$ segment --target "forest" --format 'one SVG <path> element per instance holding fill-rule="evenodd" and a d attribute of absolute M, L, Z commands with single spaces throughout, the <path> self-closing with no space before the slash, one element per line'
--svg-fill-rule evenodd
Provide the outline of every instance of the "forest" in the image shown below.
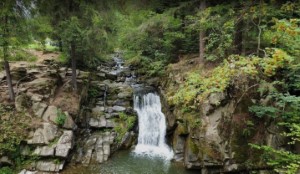
<path fill-rule="evenodd" d="M 18 173 L 31 162 L 46 158 L 35 155 L 25 155 L 21 152 L 29 133 L 37 122 L 34 116 L 26 117 L 34 112 L 17 108 L 23 92 L 22 83 L 26 83 L 33 79 L 32 75 L 30 69 L 39 68 L 38 63 L 41 55 L 55 55 L 56 59 L 47 66 L 51 67 L 49 78 L 59 73 L 51 73 L 65 66 L 70 77 L 65 82 L 63 77 L 56 82 L 61 89 L 67 85 L 66 95 L 62 94 L 64 100 L 60 102 L 51 98 L 59 96 L 60 89 L 43 93 L 43 99 L 49 107 L 58 103 L 57 108 L 69 100 L 81 101 L 82 92 L 86 86 L 93 86 L 93 82 L 106 65 L 113 63 L 112 54 L 116 54 L 124 60 L 124 66 L 129 67 L 141 82 L 159 89 L 164 103 L 168 104 L 168 111 L 175 115 L 174 125 L 167 128 L 170 143 L 176 154 L 176 136 L 183 138 L 186 143 L 192 146 L 191 150 L 199 163 L 191 162 L 195 168 L 205 169 L 202 173 L 210 172 L 210 166 L 204 160 L 213 161 L 212 168 L 218 168 L 217 173 L 243 172 L 256 173 L 262 170 L 272 173 L 297 174 L 300 170 L 300 17 L 300 0 L 267 0 L 231 1 L 209 0 L 139 0 L 110 0 L 1 0 L 0 5 L 0 137 L 0 174 Z M 247 154 L 236 152 L 228 157 L 231 164 L 240 164 L 236 171 L 222 168 L 227 165 L 221 146 L 215 144 L 214 138 L 210 139 L 207 132 L 213 123 L 209 121 L 214 113 L 225 107 L 232 107 L 227 118 L 224 110 L 217 127 L 218 135 L 222 140 L 231 139 L 224 149 L 230 146 L 230 153 L 242 149 Z M 124 136 L 133 129 L 132 112 L 118 116 L 121 125 L 115 129 L 118 135 Z M 62 106 L 57 112 L 56 124 L 61 130 L 65 122 L 65 110 Z M 87 90 L 88 97 L 97 98 L 101 87 L 91 87 Z M 14 71 L 15 67 L 24 62 L 30 63 L 24 68 L 28 76 L 20 74 L 22 70 Z M 73 113 L 69 111 L 77 125 L 81 125 L 80 112 Z M 34 108 L 34 104 L 22 99 L 24 107 Z M 267 140 L 267 134 L 273 134 L 275 145 Z M 105 86 L 104 107 L 108 107 L 105 103 L 106 91 L 113 93 L 117 90 L 108 90 Z M 90 77 L 85 80 L 81 72 L 90 72 Z M 202 133 L 209 143 L 200 142 Z M 40 90 L 46 91 L 49 87 L 44 86 Z M 34 79 L 45 78 L 44 74 Z M 50 155 L 53 162 L 57 158 Z M 59 157 L 58 163 L 65 159 Z M 230 127 L 231 133 L 225 133 Z M 171 120 L 166 115 L 168 124 Z M 78 103 L 80 109 L 83 102 Z M 197 134 L 199 138 L 191 138 Z M 45 99 L 49 93 L 50 99 Z M 128 130 L 123 131 L 124 125 Z M 183 154 L 190 153 L 184 150 Z M 42 145 L 38 143 L 34 147 Z M 53 142 L 58 141 L 57 137 Z"/>

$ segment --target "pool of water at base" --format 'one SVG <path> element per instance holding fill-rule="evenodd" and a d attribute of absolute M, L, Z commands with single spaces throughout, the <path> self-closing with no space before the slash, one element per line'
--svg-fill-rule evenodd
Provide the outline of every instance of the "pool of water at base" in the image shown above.
<path fill-rule="evenodd" d="M 186 170 L 183 165 L 178 163 L 162 160 L 164 159 L 144 156 L 136 156 L 133 152 L 127 151 L 119 151 L 114 153 L 110 159 L 106 162 L 102 164 L 96 165 L 91 165 L 87 167 L 80 165 L 69 165 L 61 174 L 198 174 L 201 172 L 198 170 Z"/>

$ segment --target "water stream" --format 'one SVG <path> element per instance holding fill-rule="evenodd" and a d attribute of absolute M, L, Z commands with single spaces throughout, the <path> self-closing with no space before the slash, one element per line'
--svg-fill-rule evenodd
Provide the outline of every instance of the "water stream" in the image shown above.
<path fill-rule="evenodd" d="M 168 146 L 165 141 L 166 129 L 166 122 L 165 117 L 161 110 L 160 97 L 156 94 L 151 92 L 145 94 L 141 93 L 134 96 L 134 107 L 135 111 L 137 111 L 139 119 L 139 128 L 138 143 L 135 148 L 134 152 L 139 155 L 146 155 L 152 157 L 156 156 L 164 159 L 169 160 L 173 158 L 173 152 Z"/>

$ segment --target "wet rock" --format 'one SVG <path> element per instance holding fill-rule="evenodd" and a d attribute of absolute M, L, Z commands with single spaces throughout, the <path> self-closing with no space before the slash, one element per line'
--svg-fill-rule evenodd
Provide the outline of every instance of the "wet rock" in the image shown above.
<path fill-rule="evenodd" d="M 173 139 L 173 146 L 175 155 L 174 156 L 175 161 L 183 161 L 184 157 L 183 155 L 184 155 L 185 139 L 183 136 L 176 135 L 176 138 Z"/>
<path fill-rule="evenodd" d="M 72 131 L 64 131 L 63 134 L 58 141 L 57 145 L 56 146 L 55 152 L 55 156 L 60 157 L 66 158 L 68 155 L 71 149 L 73 148 L 74 136 Z"/>
<path fill-rule="evenodd" d="M 39 128 L 34 132 L 33 136 L 34 137 L 26 142 L 29 144 L 48 144 L 53 140 L 56 138 L 58 131 L 57 126 L 54 125 L 49 123 L 43 123 L 43 128 Z"/>
<path fill-rule="evenodd" d="M 134 144 L 136 137 L 134 132 L 132 131 L 130 132 L 126 132 L 126 133 L 122 139 L 120 145 L 121 143 L 121 148 L 124 149 L 129 149 Z"/>
<path fill-rule="evenodd" d="M 42 118 L 42 117 L 44 113 L 47 108 L 47 105 L 44 103 L 37 102 L 33 102 L 32 109 L 32 110 L 37 117 Z"/>
<path fill-rule="evenodd" d="M 42 147 L 38 147 L 34 150 L 33 154 L 43 157 L 47 157 L 52 156 L 54 155 L 54 151 L 55 147 L 44 146 Z"/>
<path fill-rule="evenodd" d="M 56 162 L 52 160 L 53 161 L 38 161 L 36 164 L 36 169 L 40 171 L 49 172 L 58 172 L 62 170 L 64 166 L 64 163 L 66 162 L 63 161 L 59 163 Z"/>

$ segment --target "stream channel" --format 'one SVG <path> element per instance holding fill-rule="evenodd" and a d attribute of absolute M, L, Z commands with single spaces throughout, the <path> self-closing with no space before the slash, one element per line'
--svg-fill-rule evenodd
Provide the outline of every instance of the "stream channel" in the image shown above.
<path fill-rule="evenodd" d="M 188 174 L 199 173 L 199 171 L 191 171 L 187 170 L 179 163 L 172 162 L 173 152 L 171 148 L 167 145 L 165 140 L 166 132 L 166 120 L 164 115 L 161 110 L 161 104 L 159 95 L 153 89 L 149 90 L 148 87 L 134 83 L 134 77 L 129 77 L 125 82 L 130 83 L 134 90 L 134 110 L 138 113 L 139 123 L 139 133 L 137 145 L 129 150 L 120 150 L 114 153 L 109 159 L 109 160 L 99 165 L 88 165 L 90 166 L 74 165 L 70 164 L 61 174 Z M 124 67 L 122 59 L 115 57 L 116 67 L 113 73 L 120 73 Z"/>

